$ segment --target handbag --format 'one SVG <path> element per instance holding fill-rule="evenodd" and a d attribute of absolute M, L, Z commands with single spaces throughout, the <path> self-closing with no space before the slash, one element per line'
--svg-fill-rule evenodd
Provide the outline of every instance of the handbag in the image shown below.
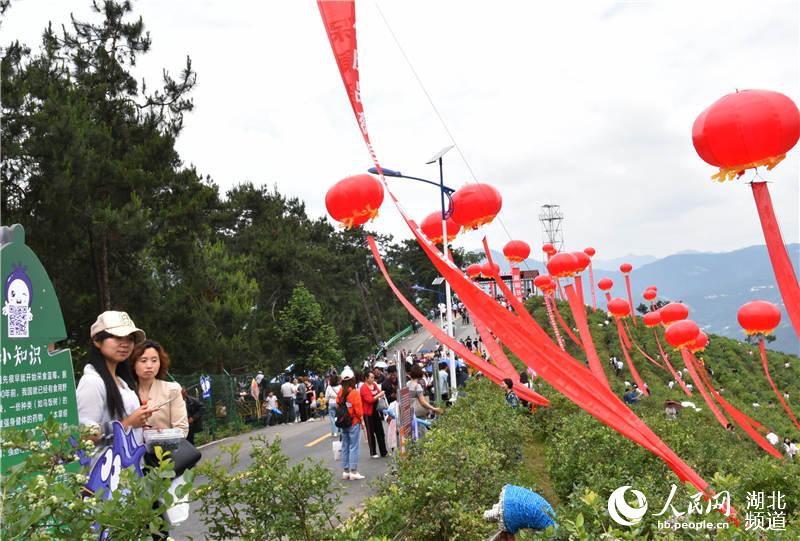
<path fill-rule="evenodd" d="M 195 466 L 202 457 L 202 453 L 190 442 L 182 437 L 179 442 L 176 448 L 166 448 L 165 451 L 169 451 L 167 458 L 173 462 L 176 477 L 181 476 L 186 470 Z M 159 462 L 155 452 L 147 452 L 144 456 L 145 464 L 151 467 L 157 467 Z"/>
<path fill-rule="evenodd" d="M 334 460 L 337 461 L 341 459 L 341 456 L 342 442 L 337 440 L 332 442 L 332 449 L 334 457 Z"/>
<path fill-rule="evenodd" d="M 389 407 L 388 402 L 385 396 L 385 395 L 381 397 L 380 397 L 376 403 L 376 407 L 378 411 L 386 410 Z"/>

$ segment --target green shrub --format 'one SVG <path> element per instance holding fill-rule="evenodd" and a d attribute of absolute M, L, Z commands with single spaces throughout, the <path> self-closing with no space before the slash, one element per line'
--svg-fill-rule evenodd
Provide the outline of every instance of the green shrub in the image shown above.
<path fill-rule="evenodd" d="M 225 540 L 233 538 L 250 539 L 322 540 L 333 539 L 335 528 L 340 519 L 335 510 L 341 499 L 341 488 L 334 485 L 331 472 L 320 464 L 307 460 L 290 467 L 288 457 L 281 451 L 279 438 L 270 443 L 264 437 L 250 439 L 253 444 L 250 454 L 252 465 L 238 472 L 240 445 L 222 446 L 228 457 L 225 464 L 220 456 L 197 467 L 198 474 L 206 476 L 209 482 L 197 488 L 196 497 L 201 503 L 201 519 L 208 529 L 206 538 L 216 540 Z"/>
<path fill-rule="evenodd" d="M 79 428 L 73 427 L 64 428 L 51 418 L 37 428 L 25 431 L 10 429 L 2 430 L 2 446 L 4 451 L 17 450 L 29 453 L 25 459 L 5 472 L 2 478 L 2 540 L 96 540 L 99 532 L 92 527 L 96 523 L 108 532 L 109 539 L 127 541 L 151 540 L 151 534 L 161 531 L 166 525 L 161 516 L 174 500 L 167 491 L 175 475 L 169 460 L 162 462 L 159 468 L 147 469 L 144 478 L 138 478 L 133 468 L 122 469 L 118 488 L 107 501 L 102 498 L 101 491 L 89 497 L 82 497 L 82 488 L 87 480 L 87 472 L 79 466 L 73 441 L 80 440 L 80 448 L 89 453 L 95 448 L 90 441 L 80 439 Z M 190 491 L 191 473 L 185 476 L 188 483 L 179 495 Z M 164 504 L 153 505 L 161 500 Z"/>

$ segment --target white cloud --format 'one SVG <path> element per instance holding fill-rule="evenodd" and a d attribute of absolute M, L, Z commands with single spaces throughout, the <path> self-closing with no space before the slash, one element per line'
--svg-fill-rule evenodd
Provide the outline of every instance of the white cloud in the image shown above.
<path fill-rule="evenodd" d="M 701 110 L 736 88 L 773 88 L 800 102 L 798 2 L 485 2 L 415 1 L 378 3 L 478 178 L 496 185 L 504 196 L 503 223 L 513 236 L 530 242 L 536 254 L 542 239 L 537 217 L 541 203 L 559 203 L 566 216 L 564 227 L 569 249 L 593 245 L 603 259 L 634 253 L 662 255 L 688 249 L 721 251 L 763 242 L 750 191 L 741 181 L 720 186 L 709 179 L 714 170 L 699 159 L 691 144 L 691 125 Z M 184 160 L 210 176 L 224 189 L 244 180 L 277 185 L 281 192 L 304 199 L 311 214 L 324 214 L 324 191 L 336 180 L 371 166 L 356 127 L 314 2 L 276 2 L 148 0 L 133 4 L 153 36 L 153 47 L 138 68 L 154 85 L 162 67 L 177 71 L 188 53 L 199 75 L 193 112 L 177 145 Z M 372 2 L 357 2 L 362 93 L 373 143 L 384 166 L 435 179 L 439 171 L 423 162 L 450 141 Z M 20 1 L 13 4 L 3 24 L 4 40 L 18 38 L 33 46 L 47 21 L 67 22 L 70 10 L 85 18 L 89 1 Z M 786 242 L 798 242 L 798 150 L 767 176 Z M 418 219 L 438 207 L 438 195 L 428 187 L 395 180 L 391 184 L 409 212 Z M 446 182 L 456 188 L 472 178 L 455 149 L 445 159 Z M 404 238 L 409 235 L 387 200 L 375 228 Z M 498 250 L 508 237 L 498 223 L 456 241 L 474 249 L 485 232 Z"/>

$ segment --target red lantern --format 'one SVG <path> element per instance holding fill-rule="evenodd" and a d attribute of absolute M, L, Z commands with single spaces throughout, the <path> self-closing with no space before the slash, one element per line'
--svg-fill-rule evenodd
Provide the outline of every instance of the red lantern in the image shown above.
<path fill-rule="evenodd" d="M 613 316 L 618 318 L 627 317 L 630 313 L 630 307 L 629 303 L 625 300 L 621 298 L 612 298 L 608 303 L 608 310 Z"/>
<path fill-rule="evenodd" d="M 367 174 L 361 174 L 342 179 L 329 189 L 325 198 L 326 209 L 333 219 L 340 222 L 347 228 L 361 225 L 376 217 L 383 200 L 384 194 L 383 188 L 380 182 L 372 176 Z"/>
<path fill-rule="evenodd" d="M 420 227 L 423 233 L 429 240 L 435 244 L 442 244 L 442 213 L 437 211 L 430 214 L 421 222 Z M 449 243 L 455 239 L 461 227 L 449 217 L 446 222 L 447 239 Z"/>
<path fill-rule="evenodd" d="M 542 246 L 542 250 L 546 255 L 550 256 L 554 255 L 557 251 L 553 245 L 549 243 L 547 243 Z"/>
<path fill-rule="evenodd" d="M 661 324 L 661 316 L 659 311 L 652 311 L 654 312 L 649 312 L 644 315 L 643 318 L 644 325 L 649 328 L 655 327 Z"/>
<path fill-rule="evenodd" d="M 648 301 L 652 301 L 656 298 L 657 294 L 655 290 L 649 289 L 643 293 L 643 298 Z"/>
<path fill-rule="evenodd" d="M 552 279 L 549 275 L 539 275 L 534 278 L 534 286 L 545 292 L 551 291 L 555 289 L 555 284 Z"/>
<path fill-rule="evenodd" d="M 578 264 L 577 258 L 573 254 L 566 252 L 561 252 L 552 256 L 547 263 L 547 268 L 550 275 L 559 278 L 573 276 L 577 270 Z"/>
<path fill-rule="evenodd" d="M 591 261 L 590 257 L 582 251 L 572 252 L 577 261 L 577 268 L 576 272 L 580 273 L 588 267 Z"/>
<path fill-rule="evenodd" d="M 665 337 L 668 343 L 675 349 L 680 349 L 688 347 L 694 343 L 700 332 L 698 325 L 694 322 L 690 320 L 682 320 L 670 325 L 665 332 Z"/>
<path fill-rule="evenodd" d="M 592 247 L 588 247 L 584 249 L 584 253 L 590 257 L 592 257 L 594 256 L 596 252 L 594 248 Z"/>
<path fill-rule="evenodd" d="M 781 313 L 778 307 L 774 304 L 765 301 L 757 300 L 745 304 L 738 310 L 737 317 L 739 323 L 748 335 L 753 334 L 771 334 L 781 321 Z"/>
<path fill-rule="evenodd" d="M 800 137 L 800 111 L 791 99 L 780 93 L 767 90 L 743 90 L 722 97 L 701 113 L 695 121 L 692 130 L 692 138 L 696 151 L 703 160 L 721 170 L 711 178 L 721 181 L 733 178 L 743 170 L 763 166 L 771 169 L 785 158 L 786 153 L 794 147 Z"/>
<path fill-rule="evenodd" d="M 466 273 L 469 277 L 474 279 L 474 278 L 478 277 L 481 273 L 481 265 L 475 263 L 469 265 L 466 270 Z"/>
<path fill-rule="evenodd" d="M 598 288 L 604 291 L 608 291 L 612 289 L 613 285 L 613 281 L 609 278 L 602 278 L 597 282 Z"/>
<path fill-rule="evenodd" d="M 530 253 L 530 246 L 523 241 L 517 240 L 511 240 L 503 247 L 503 252 L 507 260 L 512 263 L 518 263 L 523 261 L 529 257 Z"/>
<path fill-rule="evenodd" d="M 657 287 L 653 285 L 646 287 L 646 290 L 652 290 L 657 292 Z"/>
<path fill-rule="evenodd" d="M 502 199 L 499 192 L 493 187 L 487 184 L 470 184 L 454 192 L 451 197 L 453 206 L 452 219 L 464 228 L 476 229 L 491 222 L 502 208 Z"/>
<path fill-rule="evenodd" d="M 662 323 L 668 328 L 675 323 L 688 317 L 689 310 L 683 303 L 670 303 L 660 309 Z"/>
<path fill-rule="evenodd" d="M 488 261 L 481 266 L 481 274 L 487 278 L 499 275 L 500 271 L 500 266 L 496 263 L 491 263 L 491 265 Z"/>
<path fill-rule="evenodd" d="M 631 272 L 632 270 L 632 265 L 629 263 L 624 263 L 620 265 L 619 269 L 622 273 L 627 274 Z"/>
<path fill-rule="evenodd" d="M 703 351 L 709 342 L 708 336 L 704 332 L 700 331 L 695 339 L 694 343 L 688 347 L 691 352 L 695 353 Z"/>

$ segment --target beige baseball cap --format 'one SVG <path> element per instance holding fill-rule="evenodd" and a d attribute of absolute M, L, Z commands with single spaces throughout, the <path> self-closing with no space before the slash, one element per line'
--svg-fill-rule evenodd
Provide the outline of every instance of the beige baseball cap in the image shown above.
<path fill-rule="evenodd" d="M 103 330 L 114 336 L 123 337 L 133 335 L 135 343 L 139 343 L 144 341 L 146 337 L 144 331 L 136 327 L 133 321 L 126 312 L 114 311 L 106 311 L 99 315 L 95 323 L 91 326 L 90 337 L 94 337 Z"/>

